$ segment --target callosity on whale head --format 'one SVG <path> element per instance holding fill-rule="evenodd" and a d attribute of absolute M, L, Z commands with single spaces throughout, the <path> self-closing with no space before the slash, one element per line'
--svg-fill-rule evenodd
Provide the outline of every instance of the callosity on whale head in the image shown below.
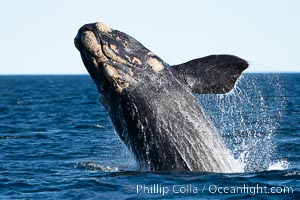
<path fill-rule="evenodd" d="M 221 172 L 236 172 L 234 160 L 220 138 L 215 129 L 194 97 L 193 93 L 225 93 L 231 90 L 240 75 L 248 66 L 247 62 L 235 56 L 227 55 L 214 55 L 196 59 L 180 65 L 170 66 L 157 56 L 133 38 L 122 32 L 113 29 L 102 23 L 87 24 L 80 28 L 74 42 L 88 71 L 96 84 L 101 97 L 101 101 L 107 109 L 114 125 L 120 137 L 133 152 L 142 168 L 150 170 L 191 170 Z"/>
<path fill-rule="evenodd" d="M 115 92 L 120 93 L 130 85 L 135 83 L 134 74 L 149 69 L 149 72 L 155 73 L 163 69 L 165 64 L 161 59 L 156 56 L 133 38 L 119 31 L 111 29 L 106 25 L 100 22 L 93 24 L 87 24 L 80 29 L 75 39 L 75 45 L 80 52 L 85 66 L 96 83 L 100 92 L 104 92 L 102 86 L 108 85 L 114 88 Z M 99 86 L 98 83 L 102 83 Z"/>

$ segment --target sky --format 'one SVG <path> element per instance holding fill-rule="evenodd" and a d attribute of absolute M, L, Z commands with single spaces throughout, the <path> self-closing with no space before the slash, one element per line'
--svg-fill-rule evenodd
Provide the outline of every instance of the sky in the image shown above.
<path fill-rule="evenodd" d="M 238 56 L 248 61 L 250 65 L 246 72 L 300 72 L 300 0 L 228 0 L 224 1 L 218 0 L 153 0 L 149 1 L 133 0 L 86 0 L 82 1 L 72 0 L 0 0 L 0 22 L 1 26 L 0 37 L 0 74 L 87 74 L 79 53 L 75 47 L 73 40 L 79 28 L 84 24 L 101 21 L 113 28 L 131 35 L 145 46 L 171 65 L 185 62 L 197 58 L 213 54 L 230 54 Z"/>

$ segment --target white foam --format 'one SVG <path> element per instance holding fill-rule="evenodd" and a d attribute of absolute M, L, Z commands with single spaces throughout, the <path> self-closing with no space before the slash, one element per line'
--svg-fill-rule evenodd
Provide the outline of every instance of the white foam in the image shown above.
<path fill-rule="evenodd" d="M 119 171 L 119 168 L 118 167 L 108 166 L 108 165 L 106 166 L 98 163 L 90 162 L 80 162 L 75 165 L 76 168 L 82 168 L 86 170 L 93 171 L 98 171 L 111 172 L 115 172 Z"/>
<path fill-rule="evenodd" d="M 93 126 L 96 128 L 103 128 L 105 127 L 98 124 L 97 124 Z"/>
<path fill-rule="evenodd" d="M 289 164 L 290 164 L 289 162 L 284 160 L 285 161 L 281 161 L 274 163 L 273 163 L 269 166 L 267 170 L 269 171 L 272 170 L 284 170 L 288 169 Z"/>

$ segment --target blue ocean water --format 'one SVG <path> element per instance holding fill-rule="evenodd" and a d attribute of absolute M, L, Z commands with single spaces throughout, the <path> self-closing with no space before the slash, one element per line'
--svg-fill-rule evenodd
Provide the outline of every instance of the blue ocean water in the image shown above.
<path fill-rule="evenodd" d="M 300 161 L 299 157 L 300 139 L 300 74 L 245 74 L 239 81 L 234 91 L 225 95 L 196 95 L 202 105 L 222 136 L 226 145 L 230 148 L 235 158 L 245 165 L 245 173 L 224 174 L 201 172 L 145 172 L 138 169 L 133 157 L 120 140 L 114 130 L 109 117 L 103 106 L 98 101 L 98 93 L 90 77 L 86 75 L 68 76 L 0 76 L 0 199 L 164 199 L 244 199 L 248 198 L 269 199 L 300 199 Z"/>

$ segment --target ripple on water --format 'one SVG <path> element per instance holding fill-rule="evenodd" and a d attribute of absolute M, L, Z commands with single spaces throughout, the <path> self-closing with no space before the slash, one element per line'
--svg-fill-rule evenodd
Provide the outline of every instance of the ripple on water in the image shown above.
<path fill-rule="evenodd" d="M 119 170 L 119 168 L 118 167 L 114 167 L 107 165 L 105 165 L 93 162 L 79 162 L 74 165 L 75 168 L 87 170 L 91 171 L 95 171 L 112 172 L 118 172 Z"/>

